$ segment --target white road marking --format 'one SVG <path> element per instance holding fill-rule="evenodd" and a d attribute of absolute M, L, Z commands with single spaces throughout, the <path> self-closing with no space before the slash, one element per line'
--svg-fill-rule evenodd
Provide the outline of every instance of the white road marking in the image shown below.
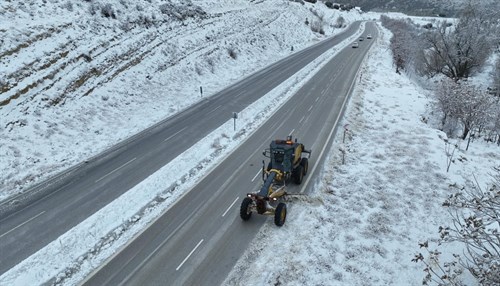
<path fill-rule="evenodd" d="M 119 167 L 109 173 L 105 175 L 99 179 L 94 182 L 96 183 L 100 181 L 106 177 L 112 174 L 120 169 L 124 167 L 132 162 L 138 158 L 134 158 L 132 159 Z"/>
<path fill-rule="evenodd" d="M 302 122 L 305 118 L 305 116 L 303 116 L 299 122 L 299 123 L 303 123 Z"/>
<path fill-rule="evenodd" d="M 210 113 L 214 112 L 223 106 L 221 105 L 217 107 L 211 111 L 210 112 Z"/>
<path fill-rule="evenodd" d="M 1 238 L 6 235 L 19 228 L 33 220 L 40 216 L 44 213 L 46 212 L 44 211 L 42 211 L 42 212 L 33 217 L 22 223 L 12 229 L 1 235 L 0 234 L 0 238 Z"/>
<path fill-rule="evenodd" d="M 309 113 L 312 109 L 314 107 L 312 106 L 311 106 L 308 110 Z"/>
<path fill-rule="evenodd" d="M 252 182 L 256 179 L 259 174 L 261 174 L 261 170 L 259 168 L 259 170 L 256 175 L 255 175 L 251 181 Z"/>
<path fill-rule="evenodd" d="M 196 250 L 201 244 L 204 240 L 202 238 L 200 241 L 194 248 L 181 263 L 176 269 L 177 272 L 182 266 Z"/>
<path fill-rule="evenodd" d="M 319 98 L 318 96 L 315 100 L 316 103 L 319 99 Z M 324 95 L 324 94 L 323 93 L 323 95 Z"/>
<path fill-rule="evenodd" d="M 187 128 L 188 127 L 185 127 L 175 133 L 171 135 L 162 141 L 164 141 L 164 142 L 170 139 L 178 134 Z"/>
<path fill-rule="evenodd" d="M 239 197 L 237 197 L 233 202 L 222 215 L 223 218 L 237 201 L 238 201 Z"/>
<path fill-rule="evenodd" d="M 290 137 L 295 131 L 295 129 L 294 129 L 289 133 Z"/>

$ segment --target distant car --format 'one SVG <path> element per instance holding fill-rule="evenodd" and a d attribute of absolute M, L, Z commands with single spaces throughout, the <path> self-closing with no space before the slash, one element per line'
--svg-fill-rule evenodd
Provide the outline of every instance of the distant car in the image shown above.
<path fill-rule="evenodd" d="M 372 35 L 370 34 L 368 34 L 367 37 L 367 39 L 372 39 Z"/>
<path fill-rule="evenodd" d="M 352 44 L 352 48 L 358 48 L 359 47 L 358 42 L 353 42 Z"/>
<path fill-rule="evenodd" d="M 359 41 L 363 41 L 363 37 L 359 37 Z"/>

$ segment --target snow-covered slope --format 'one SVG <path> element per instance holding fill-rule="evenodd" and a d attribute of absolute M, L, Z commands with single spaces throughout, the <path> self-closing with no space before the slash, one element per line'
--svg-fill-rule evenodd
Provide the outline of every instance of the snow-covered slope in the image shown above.
<path fill-rule="evenodd" d="M 285 1 L 161 1 L 157 0 L 73 1 L 33 1 L 1 1 L 0 6 L 0 113 L 0 168 L 0 200 L 25 190 L 33 184 L 99 153 L 105 149 L 155 123 L 172 115 L 200 100 L 199 86 L 203 87 L 204 97 L 209 96 L 249 74 L 296 51 L 339 31 L 334 26 L 341 15 L 348 23 L 360 17 L 358 13 L 342 13 L 322 5 L 302 4 Z M 326 35 L 311 31 L 311 26 L 319 23 Z"/>
<path fill-rule="evenodd" d="M 333 27 L 340 15 L 349 22 L 364 17 L 356 13 L 342 13 L 328 9 L 322 4 L 301 4 L 284 1 L 193 1 L 187 12 L 184 6 L 174 6 L 176 13 L 162 14 L 159 5 L 181 1 L 74 1 L 71 10 L 66 1 L 33 1 L 0 2 L 0 79 L 1 93 L 0 120 L 0 163 L 3 171 L 0 175 L 0 199 L 24 190 L 30 185 L 86 158 L 199 100 L 198 87 L 202 85 L 207 96 L 270 63 L 311 44 L 323 38 L 321 34 L 312 32 L 305 19 L 312 23 L 322 17 L 326 36 L 339 31 Z M 338 133 L 320 179 L 306 198 L 290 202 L 287 223 L 279 229 L 270 222 L 265 225 L 226 281 L 226 285 L 420 285 L 424 266 L 411 262 L 420 241 L 437 238 L 437 226 L 450 220 L 441 206 L 442 200 L 452 189 L 448 186 L 462 183 L 474 173 L 483 186 L 488 180 L 488 173 L 500 160 L 498 146 L 475 141 L 468 151 L 457 151 L 465 160 L 456 161 L 447 174 L 443 139 L 445 135 L 420 121 L 430 100 L 424 92 L 403 75 L 394 74 L 388 47 L 389 32 L 381 28 L 382 35 L 365 63 L 343 124 L 350 124 L 346 144 L 341 143 L 342 136 Z M 203 173 L 183 180 L 175 194 L 163 192 L 169 165 L 123 196 L 0 277 L 0 285 L 37 285 L 49 281 L 72 285 L 76 284 L 190 187 Z M 322 63 L 336 53 L 333 49 L 254 105 L 242 115 L 252 119 L 244 128 L 248 133 L 265 119 L 257 113 L 283 101 L 302 85 Z M 237 143 L 224 136 L 232 126 L 222 126 L 202 145 L 197 145 L 174 161 L 198 167 L 192 157 L 202 160 L 202 171 L 208 169 Z M 100 15 L 103 6 L 96 6 L 96 15 L 89 14 L 92 5 L 111 4 L 116 19 Z M 218 142 L 223 152 L 214 157 L 200 158 L 195 151 L 212 154 L 212 142 Z M 131 206 L 138 200 L 142 204 L 134 207 L 144 210 L 141 218 Z M 346 151 L 345 165 L 341 161 L 339 148 Z M 172 185 L 181 181 L 172 178 Z"/>

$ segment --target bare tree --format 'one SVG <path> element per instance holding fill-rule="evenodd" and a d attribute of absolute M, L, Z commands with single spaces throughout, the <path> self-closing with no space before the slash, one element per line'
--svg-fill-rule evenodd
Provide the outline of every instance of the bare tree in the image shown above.
<path fill-rule="evenodd" d="M 465 82 L 456 82 L 449 80 L 445 80 L 436 92 L 438 104 L 444 115 L 442 122 L 444 126 L 448 120 L 457 120 L 463 127 L 461 138 L 466 139 L 472 129 L 478 127 L 482 127 L 492 121 L 491 116 L 494 113 L 490 110 L 494 106 L 493 99 L 489 94 L 482 89 L 471 85 Z"/>
<path fill-rule="evenodd" d="M 482 67 L 490 53 L 492 45 L 492 40 L 489 36 L 492 31 L 492 27 L 494 19 L 491 19 L 491 14 L 481 10 L 479 6 L 469 3 L 463 11 L 458 21 L 454 26 L 446 22 L 441 22 L 437 25 L 436 29 L 426 32 L 424 36 L 429 48 L 423 59 L 429 75 L 432 75 L 440 73 L 452 79 L 467 78 L 475 71 Z"/>
<path fill-rule="evenodd" d="M 393 19 L 383 15 L 381 17 L 382 24 L 391 31 L 393 35 L 390 41 L 390 46 L 393 57 L 393 61 L 396 67 L 396 73 L 399 73 L 403 70 L 407 70 L 414 65 L 415 59 L 414 55 L 419 51 L 418 39 L 418 35 L 416 31 L 414 23 L 409 20 Z"/>
<path fill-rule="evenodd" d="M 493 71 L 493 82 L 490 92 L 496 96 L 500 97 L 500 55 L 495 62 L 495 67 Z"/>
<path fill-rule="evenodd" d="M 339 16 L 336 21 L 336 23 L 335 27 L 338 28 L 343 28 L 345 26 L 345 22 L 346 22 L 344 18 L 341 16 Z"/>
<path fill-rule="evenodd" d="M 489 186 L 487 190 L 482 190 L 476 180 L 476 186 L 472 186 L 465 188 L 461 191 L 450 196 L 443 205 L 450 208 L 453 218 L 453 227 L 440 227 L 441 238 L 445 241 L 458 241 L 464 243 L 466 247 L 463 264 L 479 281 L 482 285 L 500 285 L 500 172 L 500 165 L 495 169 L 496 173 L 494 182 Z"/>
<path fill-rule="evenodd" d="M 494 169 L 495 175 L 492 183 L 484 191 L 476 181 L 475 185 L 471 183 L 467 187 L 463 187 L 457 192 L 451 195 L 443 204 L 449 211 L 453 218 L 451 227 L 439 227 L 440 242 L 458 242 L 462 244 L 465 250 L 463 254 L 453 254 L 452 262 L 444 262 L 440 260 L 441 253 L 437 250 L 430 250 L 427 242 L 419 243 L 421 248 L 428 250 L 425 256 L 421 253 L 417 254 L 412 261 L 424 263 L 426 275 L 422 284 L 436 283 L 440 285 L 465 285 L 460 279 L 463 269 L 467 269 L 477 280 L 482 285 L 500 285 L 500 165 Z"/>
<path fill-rule="evenodd" d="M 493 107 L 492 108 L 492 120 L 490 129 L 490 133 L 487 139 L 487 140 L 491 142 L 496 142 L 500 147 L 500 101 L 497 101 L 495 106 Z"/>

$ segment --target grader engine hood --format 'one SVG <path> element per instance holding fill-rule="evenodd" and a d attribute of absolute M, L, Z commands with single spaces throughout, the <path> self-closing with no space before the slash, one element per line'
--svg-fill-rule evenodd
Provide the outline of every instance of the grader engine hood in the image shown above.
<path fill-rule="evenodd" d="M 273 171 L 274 172 L 270 172 L 267 178 L 261 188 L 258 194 L 259 196 L 264 197 L 268 197 L 269 190 L 277 174 L 277 173 Z"/>

